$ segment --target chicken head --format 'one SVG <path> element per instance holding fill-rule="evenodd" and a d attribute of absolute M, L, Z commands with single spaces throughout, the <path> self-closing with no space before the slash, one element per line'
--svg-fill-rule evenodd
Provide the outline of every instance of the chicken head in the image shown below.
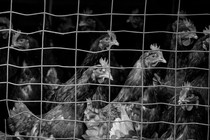
<path fill-rule="evenodd" d="M 144 57 L 145 63 L 145 67 L 151 68 L 149 67 L 155 67 L 158 63 L 163 62 L 161 63 L 166 63 L 166 60 L 164 59 L 162 51 L 160 51 L 159 46 L 158 48 L 157 44 L 152 44 L 150 45 L 151 51 L 146 52 L 145 55 L 145 59 Z"/>

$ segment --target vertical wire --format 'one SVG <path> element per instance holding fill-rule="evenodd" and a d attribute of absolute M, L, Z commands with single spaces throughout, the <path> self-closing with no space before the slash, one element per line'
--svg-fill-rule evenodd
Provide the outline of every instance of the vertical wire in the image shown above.
<path fill-rule="evenodd" d="M 8 114 L 10 117 L 10 114 L 8 102 L 9 98 L 8 97 L 9 90 L 8 92 L 9 88 L 9 64 L 10 58 L 9 60 L 10 56 L 10 44 L 12 36 L 11 37 L 12 33 L 12 12 L 13 6 L 12 8 L 13 4 L 13 0 L 10 0 L 10 17 L 9 32 L 8 39 L 7 58 L 6 67 L 7 65 L 6 74 L 6 105 Z M 6 119 L 5 122 L 5 127 L 6 127 L 5 131 L 7 130 L 6 123 Z M 6 135 L 5 140 L 7 136 L 7 132 Z"/>
<path fill-rule="evenodd" d="M 207 140 L 209 140 L 210 125 L 210 48 L 209 49 L 208 55 L 209 59 L 208 57 L 209 61 L 209 62 L 208 66 L 209 64 L 208 69 L 209 69 L 208 72 L 208 109 L 207 107 L 208 111 L 208 125 L 207 136 Z M 210 46 L 210 42 L 209 45 Z M 210 34 L 209 35 L 210 37 Z"/>
<path fill-rule="evenodd" d="M 76 26 L 76 30 L 75 45 L 75 104 L 74 102 L 75 106 L 75 110 L 74 114 L 75 112 L 74 125 L 74 133 L 73 138 L 75 138 L 75 131 L 77 120 L 76 121 L 77 107 L 77 49 L 78 45 L 77 47 L 78 43 L 78 26 L 79 22 L 80 8 L 80 0 L 78 0 L 77 11 L 77 17 Z"/>
<path fill-rule="evenodd" d="M 180 10 L 181 0 L 179 0 L 178 3 L 177 19 L 176 32 L 176 37 L 175 41 L 176 39 L 175 46 L 175 59 L 174 57 L 175 61 L 175 78 L 174 82 L 175 81 L 174 85 L 175 91 L 175 103 L 174 108 L 175 106 L 174 113 L 174 139 L 176 139 L 176 114 L 177 110 L 176 112 L 177 106 L 177 102 L 176 104 L 177 98 L 176 100 L 177 96 L 177 92 L 176 94 L 177 90 L 177 49 L 178 43 L 177 45 L 178 41 L 178 37 L 179 33 L 178 27 L 179 29 L 179 24 Z"/>
<path fill-rule="evenodd" d="M 111 33 L 112 29 L 113 16 L 113 12 L 114 0 L 111 0 L 111 4 L 110 15 L 110 29 L 109 29 Z M 109 107 L 108 111 L 110 112 L 108 113 L 111 114 L 111 107 L 110 109 L 111 105 L 110 103 L 111 103 L 110 99 L 111 93 L 111 89 L 110 85 L 111 87 L 110 81 L 110 77 L 109 80 L 109 84 L 108 82 L 109 92 L 109 101 L 108 101 L 110 105 L 107 107 Z M 111 48 L 109 45 L 108 56 L 109 65 L 108 69 L 110 70 L 110 74 L 111 72 L 110 68 L 111 64 L 111 53 L 110 48 Z M 108 133 L 111 125 L 111 119 L 109 114 L 108 126 L 107 130 L 108 129 L 108 131 L 107 131 Z M 108 138 L 110 138 L 110 134 L 108 134 Z"/>
<path fill-rule="evenodd" d="M 5 120 L 4 126 L 5 124 L 4 128 L 5 130 L 4 139 L 7 140 L 7 125 L 6 124 L 7 122 L 5 118 L 4 122 Z"/>
<path fill-rule="evenodd" d="M 142 91 L 141 95 L 142 93 L 141 98 L 142 96 L 141 101 L 141 130 L 140 134 L 141 134 L 140 138 L 143 139 L 142 137 L 143 131 L 143 108 L 142 110 L 143 106 L 143 96 L 144 92 L 143 94 L 144 90 L 144 84 L 143 80 L 144 82 L 143 71 L 145 71 L 144 67 L 141 72 L 142 78 L 141 76 L 142 84 L 140 85 L 138 85 L 142 87 Z M 145 42 L 145 35 L 146 21 L 147 7 L 147 0 L 145 0 L 144 11 L 144 15 L 143 13 L 144 17 L 143 29 L 142 34 L 143 32 L 142 41 L 142 55 L 144 54 L 145 46 L 144 48 Z M 141 61 L 142 65 L 143 63 L 143 58 Z"/>
<path fill-rule="evenodd" d="M 43 96 L 43 62 L 44 56 L 43 58 L 44 53 L 43 55 L 44 48 L 45 34 L 45 27 L 46 13 L 46 0 L 44 0 L 44 5 L 43 9 L 44 7 L 43 16 L 43 21 L 42 32 L 42 36 L 41 51 L 41 84 L 40 82 L 41 90 L 41 95 L 40 104 L 41 102 L 40 109 L 40 115 L 41 113 L 40 118 L 41 118 L 40 121 L 40 129 L 39 133 L 41 134 L 41 129 L 43 116 L 42 111 L 43 113 L 42 109 L 42 105 L 43 99 L 42 100 Z"/>
<path fill-rule="evenodd" d="M 10 52 L 9 54 L 10 50 L 11 35 L 12 27 L 12 10 L 13 0 L 10 0 L 10 17 L 9 32 L 8 39 L 7 58 L 6 67 L 7 65 L 6 74 L 6 105 L 8 114 L 10 117 L 10 114 L 8 102 L 9 99 L 8 98 L 9 82 L 9 64 Z M 6 126 L 7 121 L 5 119 L 5 135 L 4 139 L 6 140 L 7 138 L 7 124 Z"/>

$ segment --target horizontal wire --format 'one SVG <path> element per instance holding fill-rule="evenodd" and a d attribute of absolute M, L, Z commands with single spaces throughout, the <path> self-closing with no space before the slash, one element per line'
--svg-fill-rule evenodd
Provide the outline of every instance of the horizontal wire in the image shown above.
<path fill-rule="evenodd" d="M 123 122 L 129 122 L 143 124 L 148 124 L 161 123 L 173 125 L 181 125 L 192 124 L 201 125 L 208 126 L 208 124 L 195 122 L 185 122 L 181 123 L 175 122 L 159 121 L 148 122 L 144 121 L 127 120 L 121 120 L 117 121 L 113 120 L 98 120 L 95 122 L 100 123 L 107 123 L 112 122 L 110 123 Z M 53 122 L 54 121 L 61 121 L 72 122 L 83 123 L 88 122 L 90 121 L 85 121 L 70 119 L 52 119 L 54 120 L 50 119 L 51 120 L 47 119 L 41 118 L 33 114 L 32 112 L 28 111 L 23 111 L 21 112 L 20 112 L 12 116 L 9 117 L 12 118 L 13 118 L 22 114 L 28 113 L 29 114 L 37 119 L 41 121 Z"/>
<path fill-rule="evenodd" d="M 206 71 L 210 70 L 208 68 L 194 67 L 187 67 L 177 68 L 163 67 L 159 67 L 147 68 L 143 68 L 129 67 L 125 66 L 121 67 L 107 66 L 109 67 L 102 67 L 105 68 L 109 68 L 117 70 L 135 69 L 138 70 L 136 69 L 149 70 L 175 70 L 173 71 L 178 70 L 176 71 L 183 70 L 201 70 Z M 40 68 L 41 66 L 47 68 L 53 67 L 66 68 L 79 68 L 77 69 L 83 68 L 87 68 L 87 69 L 91 67 L 94 67 L 92 66 L 72 66 L 58 65 L 60 64 L 54 65 L 46 65 L 48 64 L 42 65 L 38 65 L 24 66 L 20 66 L 12 64 L 0 64 L 0 67 L 8 66 L 7 65 L 11 67 L 23 69 L 32 68 Z"/>
<path fill-rule="evenodd" d="M 74 16 L 78 15 L 85 16 L 103 16 L 107 15 L 120 16 L 145 16 L 143 15 L 150 16 L 177 16 L 178 14 L 166 13 L 144 13 L 140 14 L 142 13 L 137 14 L 131 13 L 115 13 L 117 12 L 110 13 L 106 13 L 94 14 L 78 13 L 74 12 L 76 13 L 66 14 L 55 14 L 47 12 L 41 12 L 29 13 L 25 13 L 14 11 L 3 11 L 1 12 L 0 13 L 1 14 L 7 14 L 11 13 L 23 16 L 28 16 L 41 15 L 45 13 L 47 15 L 53 16 L 55 17 L 59 17 Z M 191 14 L 189 13 L 187 14 L 180 14 L 178 15 L 181 16 L 206 16 L 210 15 L 210 13 L 195 13 Z"/>
<path fill-rule="evenodd" d="M 8 14 L 12 13 L 17 14 L 23 16 L 32 16 L 46 14 L 51 16 L 60 17 L 73 16 L 77 15 L 86 16 L 100 16 L 111 15 L 111 13 L 95 14 L 89 14 L 77 13 L 62 15 L 58 15 L 50 13 L 44 12 L 40 12 L 28 14 L 18 12 L 14 11 L 2 11 L 4 12 L 0 12 L 0 14 Z M 145 16 L 143 15 L 150 16 L 177 16 L 177 14 L 166 14 L 162 13 L 148 14 L 136 14 L 112 13 L 112 15 L 117 16 L 122 16 L 120 15 L 129 16 Z M 44 30 L 39 30 L 37 31 L 28 33 L 24 32 L 20 33 L 27 34 L 32 34 L 44 32 L 53 33 L 61 35 L 65 35 L 73 33 L 85 33 L 85 31 L 79 31 L 67 32 L 63 33 L 54 31 Z M 203 125 L 207 126 L 210 124 L 196 123 L 198 122 L 178 123 L 176 122 L 172 123 L 163 121 L 151 122 L 144 122 L 144 121 L 141 123 L 145 124 L 164 123 L 173 125 L 176 124 L 176 125 L 191 124 Z M 151 33 L 172 33 L 174 32 L 164 31 L 154 31 L 146 32 L 132 31 L 122 30 L 118 30 L 116 31 L 112 31 L 117 33 L 121 32 L 140 33 L 146 33 L 144 34 Z M 185 16 L 209 16 L 210 14 L 210 13 L 202 13 L 198 14 L 183 14 Z M 196 69 L 208 70 L 210 69 L 191 67 L 187 67 L 185 68 L 162 68 L 165 69 L 174 69 L 176 70 L 187 69 L 191 68 Z M 19 68 L 33 68 L 38 66 L 28 66 L 20 67 L 15 65 L 9 64 L 9 66 L 11 66 Z M 127 50 L 125 49 L 111 49 L 109 50 L 126 51 L 138 51 L 140 50 L 132 49 Z M 187 51 L 181 51 L 169 50 L 171 51 L 166 50 L 162 50 L 160 51 L 173 52 L 193 52 L 192 49 L 191 51 L 185 50 Z M 21 85 L 32 84 L 30 85 L 37 84 L 41 84 L 39 83 L 33 83 L 17 84 L 10 82 L 7 83 L 17 85 Z M 42 66 L 46 67 L 51 66 L 61 67 L 65 67 L 66 66 L 58 65 L 39 65 L 40 67 Z M 161 103 L 150 103 L 144 104 L 140 103 L 140 105 L 158 105 Z M 75 84 L 77 85 L 102 85 L 100 84 L 92 84 L 87 83 L 87 84 Z M 46 137 L 36 136 L 22 136 L 25 137 L 33 137 L 44 138 Z M 69 121 L 77 122 L 86 122 L 88 121 L 71 120 Z M 81 50 L 83 49 L 77 49 L 77 51 L 82 51 L 92 53 L 91 51 Z M 139 123 L 141 122 L 135 121 L 129 121 L 125 120 L 127 121 L 119 121 L 122 122 L 132 122 Z M 0 101 L 15 101 L 17 100 L 4 99 Z M 123 85 L 122 87 L 143 87 L 141 86 L 127 86 Z M 160 87 L 162 86 L 167 87 L 171 87 L 178 88 L 174 86 L 159 85 Z M 78 68 L 87 68 L 90 66 L 78 66 Z M 61 84 L 47 84 L 41 83 L 44 85 L 59 85 Z M 104 31 L 92 31 L 94 33 L 102 32 L 107 33 Z M 7 29 L 1 29 L 0 31 L 10 31 Z M 68 119 L 61 119 L 61 121 L 68 121 L 70 120 Z M 41 102 L 48 102 L 52 103 L 52 101 L 45 101 L 41 100 Z M 39 48 L 34 48 L 36 49 L 31 49 L 30 51 L 35 50 L 39 50 Z M 208 107 L 208 105 L 200 105 L 200 104 L 197 106 L 201 106 Z M 1 64 L 0 66 L 7 66 L 7 64 Z M 41 119 L 41 120 L 48 121 L 52 121 L 52 120 Z M 105 85 L 108 86 L 120 86 L 118 85 Z M 205 51 L 199 51 L 194 51 L 195 52 L 207 52 Z M 111 122 L 109 121 L 97 121 L 100 122 Z M 155 87 L 153 86 L 142 86 L 145 87 Z M 78 101 L 76 102 L 70 102 L 73 103 L 81 103 Z M 204 87 L 197 87 L 195 88 L 200 88 L 204 89 Z M 135 67 L 124 67 L 126 68 L 133 68 Z M 168 105 L 170 104 L 168 103 L 162 103 Z M 76 49 L 72 49 L 68 48 L 70 50 L 74 50 Z M 110 103 L 110 102 L 103 101 L 103 102 Z M 198 33 L 204 33 L 202 32 L 195 32 Z M 99 52 L 92 52 L 95 53 L 101 53 Z M 179 16 L 182 16 L 182 14 L 179 14 Z M 4 47 L 0 49 L 0 50 L 4 49 Z M 57 48 L 55 47 L 53 48 L 49 48 L 52 49 Z M 61 48 L 65 50 L 67 49 L 65 48 Z M 73 69 L 76 66 L 72 66 Z M 11 135 L 7 135 L 8 138 Z M 25 51 L 29 51 L 30 50 L 23 50 Z M 109 67 L 112 68 L 117 68 L 115 67 Z M 0 84 L 3 83 L 5 82 L 0 82 Z M 28 102 L 26 101 L 20 101 L 23 102 Z M 64 139 L 69 139 L 67 138 L 61 138 Z M 91 31 L 86 31 L 89 33 Z M 57 49 L 62 49 L 58 47 Z M 19 49 L 14 48 L 14 49 L 19 50 Z M 65 86 L 67 85 L 62 85 L 60 86 Z M 76 85 L 72 84 L 71 86 Z M 95 100 L 98 101 L 102 101 L 100 100 Z M 59 102 L 54 102 L 57 103 L 61 103 Z M 118 103 L 122 103 L 120 102 L 115 102 Z M 53 120 L 53 121 L 57 121 L 58 120 Z M 117 122 L 115 121 L 110 121 L 113 122 Z M 62 104 L 64 103 L 66 102 L 62 102 Z M 134 104 L 133 102 L 130 104 Z M 180 105 L 176 105 L 174 106 L 178 106 Z M 16 30 L 11 29 L 14 31 Z M 174 33 L 178 34 L 177 32 Z M 33 101 L 30 101 L 30 102 L 34 102 Z M 35 102 L 37 102 L 38 101 L 34 101 Z M 128 103 L 127 101 L 126 104 Z M 29 113 L 31 112 L 26 112 Z M 60 138 L 55 138 L 58 139 Z M 73 138 L 76 139 L 78 138 Z"/>
<path fill-rule="evenodd" d="M 68 102 L 64 101 L 61 102 L 57 101 L 39 100 L 23 100 L 7 99 L 2 99 L 0 100 L 1 102 L 5 101 L 9 101 L 17 103 L 42 103 L 40 102 L 44 103 L 59 104 L 61 105 L 70 104 L 74 105 L 75 103 L 78 104 L 84 104 L 89 102 L 87 101 L 72 101 Z M 173 107 L 180 107 L 183 105 L 178 105 L 174 103 L 175 104 L 170 103 L 160 102 L 149 103 L 133 102 L 111 102 L 100 100 L 91 100 L 91 102 L 101 102 L 111 105 L 117 104 L 128 105 L 141 105 L 145 106 L 160 105 L 165 105 Z M 189 104 L 191 103 L 187 104 L 188 105 L 195 105 L 195 106 L 208 108 L 208 105 L 200 104 Z"/>
<path fill-rule="evenodd" d="M 45 30 L 41 29 L 43 30 L 39 30 L 32 32 L 25 32 L 21 31 L 22 34 L 26 34 L 28 35 L 38 33 L 44 32 L 56 34 L 61 35 L 66 35 L 78 33 L 107 33 L 107 31 L 101 31 L 103 30 L 99 31 L 78 31 L 62 32 L 49 30 L 43 29 Z M 124 30 L 112 30 L 113 33 L 133 33 L 137 34 L 135 33 L 144 34 L 142 33 L 147 34 L 151 34 L 155 33 L 153 34 L 160 33 L 175 34 L 180 34 L 183 32 L 176 32 L 164 30 L 156 31 L 158 30 L 150 31 L 140 31 Z M 0 29 L 0 31 L 7 31 L 12 30 L 14 32 L 19 32 L 13 29 Z M 203 34 L 205 34 L 201 31 L 196 31 L 193 33 Z"/>

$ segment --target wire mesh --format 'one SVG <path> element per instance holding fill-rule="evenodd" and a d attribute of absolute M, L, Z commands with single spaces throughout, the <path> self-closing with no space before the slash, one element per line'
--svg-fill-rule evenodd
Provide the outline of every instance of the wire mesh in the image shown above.
<path fill-rule="evenodd" d="M 99 86 L 102 84 L 96 84 L 90 83 L 82 84 L 78 83 L 78 75 L 72 73 L 77 73 L 78 69 L 92 67 L 90 66 L 80 66 L 81 62 L 84 58 L 85 54 L 90 53 L 95 54 L 108 51 L 108 62 L 111 62 L 112 52 L 116 52 L 118 61 L 123 67 L 117 67 L 109 66 L 109 69 L 131 69 L 136 68 L 132 65 L 139 59 L 140 55 L 149 50 L 149 45 L 153 43 L 157 43 L 164 47 L 160 49 L 164 54 L 171 53 L 175 53 L 175 65 L 173 69 L 163 65 L 153 68 L 164 71 L 169 70 L 175 70 L 175 76 L 178 70 L 185 70 L 192 69 L 208 71 L 208 81 L 210 81 L 210 57 L 208 54 L 208 68 L 202 67 L 178 67 L 178 53 L 183 52 L 207 52 L 202 50 L 177 50 L 179 32 L 178 28 L 178 24 L 175 33 L 164 28 L 176 20 L 179 22 L 181 15 L 180 10 L 190 11 L 185 16 L 194 19 L 194 23 L 198 25 L 196 33 L 203 34 L 202 30 L 210 24 L 208 18 L 210 11 L 206 8 L 201 9 L 195 7 L 205 7 L 207 0 L 202 3 L 192 1 L 190 6 L 188 6 L 189 2 L 181 0 L 173 0 L 169 2 L 165 0 L 155 2 L 151 0 L 134 1 L 107 0 L 102 2 L 95 1 L 75 0 L 71 1 L 41 0 L 33 1 L 19 0 L 21 1 L 14 0 L 6 1 L 1 5 L 0 16 L 9 18 L 9 26 L 0 30 L 1 36 L 4 31 L 8 32 L 8 38 L 6 42 L 0 41 L 0 67 L 2 76 L 0 80 L 1 92 L 4 96 L 0 98 L 1 108 L 10 116 L 10 102 L 21 102 L 25 103 L 36 102 L 40 103 L 39 116 L 33 114 L 31 115 L 40 120 L 40 124 L 45 123 L 42 121 L 51 121 L 44 118 L 45 115 L 42 106 L 46 103 L 50 103 L 69 104 L 65 101 L 59 102 L 43 99 L 44 94 L 43 90 L 44 86 L 57 86 L 61 87 L 70 86 L 75 86 L 74 99 L 71 103 L 75 105 L 74 114 L 78 113 L 77 105 L 81 103 L 86 103 L 86 101 L 79 101 L 77 98 L 78 86 L 89 85 L 95 85 Z M 96 34 L 99 33 L 106 33 L 109 30 L 115 33 L 119 39 L 120 48 L 113 48 L 103 51 L 93 52 L 89 50 L 90 44 L 84 42 L 91 37 L 83 39 L 81 35 L 88 33 Z M 193 124 L 204 125 L 208 127 L 207 134 L 207 139 L 209 139 L 210 125 L 210 111 L 209 104 L 210 82 L 207 82 L 208 87 L 193 86 L 193 88 L 200 89 L 204 89 L 208 90 L 207 101 L 208 103 L 204 105 L 198 105 L 207 108 L 207 113 L 208 123 L 195 123 L 191 122 L 183 123 L 179 123 L 176 115 L 173 116 L 173 122 L 166 122 L 161 120 L 153 122 L 144 122 L 144 110 L 140 109 L 140 121 L 133 121 L 131 122 L 140 124 L 142 128 L 147 124 L 163 123 L 173 125 L 173 133 L 176 134 L 176 127 L 181 124 Z M 8 95 L 13 91 L 11 87 L 26 85 L 36 85 L 40 86 L 40 99 L 32 100 L 21 100 L 10 97 L 15 95 Z M 27 49 L 18 49 L 11 46 L 13 33 L 17 32 L 21 29 L 21 34 L 32 36 L 39 42 L 40 47 Z M 40 68 L 40 82 L 30 82 L 18 83 L 12 79 L 16 74 L 12 75 L 11 67 L 15 71 L 29 69 Z M 38 58 L 41 60 L 35 64 L 29 65 L 18 65 L 12 62 L 11 57 L 13 51 L 20 52 L 31 52 L 35 57 L 37 55 L 32 53 L 39 50 Z M 107 30 L 94 30 L 81 31 L 79 25 L 81 16 L 93 17 L 102 20 L 107 28 Z M 47 83 L 44 81 L 47 70 L 52 67 L 57 68 L 62 68 L 63 72 L 63 78 L 60 83 Z M 176 114 L 178 105 L 176 101 L 178 97 L 176 92 L 183 87 L 175 82 L 174 85 L 158 85 L 158 87 L 165 87 L 174 88 L 175 92 L 175 103 L 149 103 L 146 105 L 156 105 L 163 104 L 174 107 L 174 114 Z M 126 19 L 130 16 L 139 16 L 143 18 L 142 29 L 132 28 L 126 24 Z M 18 136 L 10 131 L 7 120 L 8 116 L 2 115 L 0 125 L 3 126 L 0 130 L 4 133 L 5 139 Z M 174 50 L 170 50 L 168 46 L 164 46 L 165 38 L 165 34 L 176 34 L 176 46 Z M 108 101 L 97 100 L 108 104 L 114 104 L 111 99 L 111 87 L 135 87 L 137 86 L 119 85 L 112 85 L 110 78 L 108 84 L 103 84 L 103 86 L 109 86 L 108 91 L 109 97 Z M 59 23 L 67 19 L 69 17 L 73 20 L 68 22 L 74 24 L 74 30 L 63 30 Z M 47 54 L 51 51 L 61 58 L 56 58 L 60 63 L 54 63 L 53 59 L 48 62 L 44 59 L 50 58 Z M 78 120 L 76 114 L 73 120 L 62 118 L 61 121 L 70 121 L 74 122 L 74 128 L 78 127 L 76 123 L 85 122 L 84 120 Z M 157 85 L 144 85 L 143 82 L 138 87 L 141 87 L 141 96 L 144 97 L 144 88 L 157 87 Z M 73 84 L 66 85 L 61 83 L 66 83 L 63 81 L 68 81 L 73 75 L 75 79 Z M 90 7 L 94 9 L 94 13 L 82 13 L 84 9 Z M 112 126 L 111 123 L 114 123 L 109 115 L 107 121 L 109 130 Z M 140 104 L 144 109 L 143 97 L 140 103 L 132 102 L 126 102 L 126 104 Z M 39 137 L 42 137 L 42 125 L 39 125 Z M 134 8 L 139 8 L 139 13 L 130 13 Z M 143 140 L 143 129 L 140 130 L 139 138 Z M 76 139 L 76 129 L 74 129 L 72 138 Z M 111 114 L 111 106 L 108 107 L 109 114 Z M 175 134 L 172 139 L 177 139 Z M 169 7 L 163 7 L 165 3 Z M 178 81 L 176 75 L 174 81 Z M 3 51 L 6 51 L 6 55 L 4 55 Z M 142 68 L 146 70 L 151 68 Z M 141 76 L 143 81 L 145 77 Z M 29 136 L 33 138 L 38 136 Z M 10 75 L 14 76 L 11 79 Z M 18 115 L 25 112 L 20 112 Z"/>

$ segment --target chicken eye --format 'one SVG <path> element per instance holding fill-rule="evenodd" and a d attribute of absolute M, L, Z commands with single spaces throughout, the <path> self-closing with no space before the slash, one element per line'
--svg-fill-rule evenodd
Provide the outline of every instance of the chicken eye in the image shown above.
<path fill-rule="evenodd" d="M 152 58 L 156 58 L 157 56 L 157 54 L 153 54 L 152 57 Z"/>
<path fill-rule="evenodd" d="M 18 42 L 23 43 L 25 40 L 26 39 L 19 39 Z"/>
<path fill-rule="evenodd" d="M 105 38 L 105 41 L 108 42 L 109 40 L 109 38 Z"/>
<path fill-rule="evenodd" d="M 87 20 L 88 23 L 91 23 L 92 21 L 89 17 Z"/>

